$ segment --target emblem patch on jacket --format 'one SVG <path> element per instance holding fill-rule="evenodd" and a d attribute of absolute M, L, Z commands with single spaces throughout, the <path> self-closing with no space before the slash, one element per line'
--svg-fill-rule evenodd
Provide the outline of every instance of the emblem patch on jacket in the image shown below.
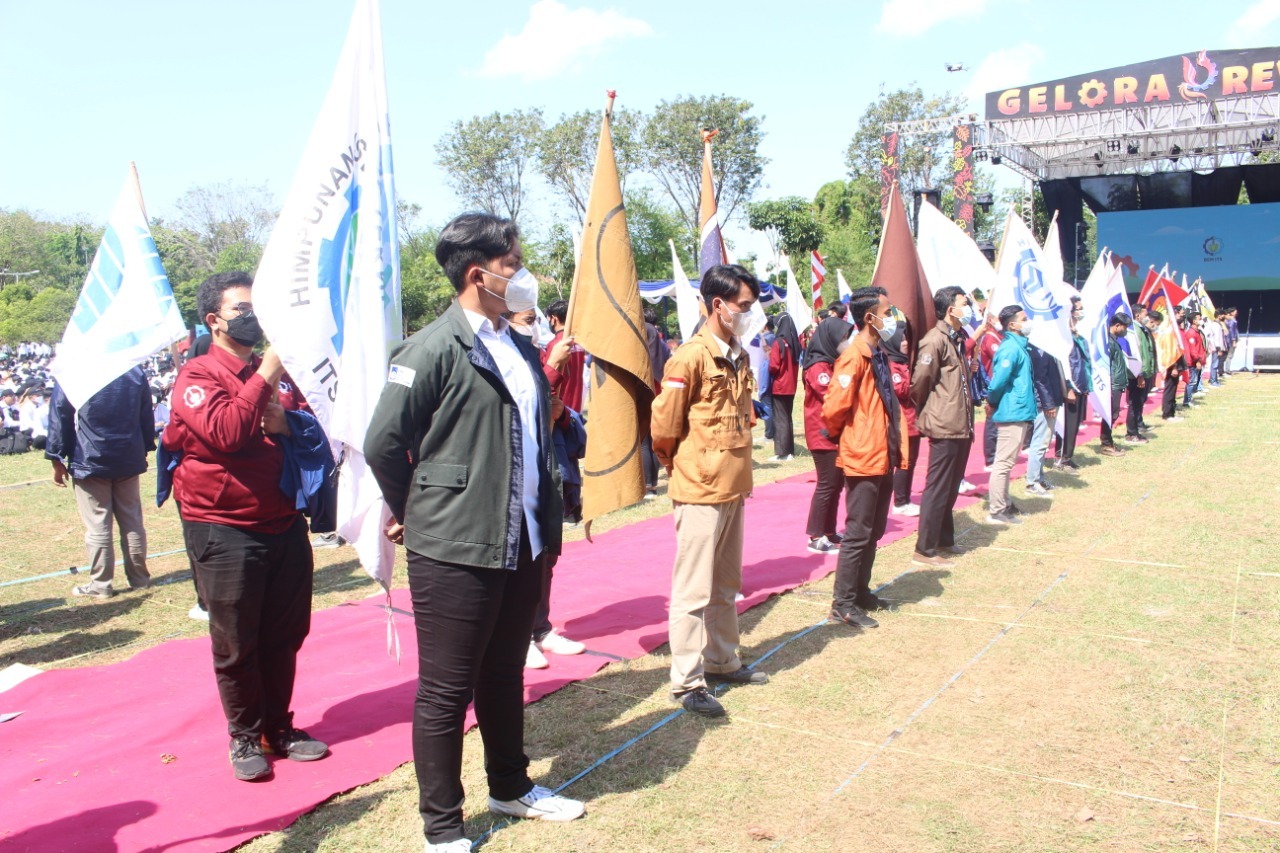
<path fill-rule="evenodd" d="M 392 364 L 388 376 L 388 383 L 394 383 L 411 388 L 416 374 L 415 370 L 405 366 Z"/>
<path fill-rule="evenodd" d="M 205 401 L 206 395 L 203 388 L 192 384 L 185 389 L 183 397 L 185 404 L 192 409 L 196 408 Z"/>

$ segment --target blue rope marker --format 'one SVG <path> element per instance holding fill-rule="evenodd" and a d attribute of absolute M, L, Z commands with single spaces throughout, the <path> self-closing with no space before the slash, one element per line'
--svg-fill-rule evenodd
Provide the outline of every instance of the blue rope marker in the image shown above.
<path fill-rule="evenodd" d="M 92 568 L 89 566 L 73 567 L 30 577 L 0 582 L 0 587 L 5 587 L 59 577 L 66 575 L 75 575 Z M 185 553 L 185 547 L 174 550 L 147 555 L 146 559 L 149 560 L 181 553 Z M 124 559 L 116 560 L 116 567 L 124 566 Z"/>

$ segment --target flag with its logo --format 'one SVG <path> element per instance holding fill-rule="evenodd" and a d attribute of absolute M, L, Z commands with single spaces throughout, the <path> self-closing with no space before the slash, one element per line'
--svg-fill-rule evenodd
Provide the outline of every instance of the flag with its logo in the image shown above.
<path fill-rule="evenodd" d="M 816 313 L 822 310 L 824 303 L 822 292 L 826 274 L 825 261 L 818 251 L 814 250 L 812 254 L 811 266 L 812 280 L 812 299 L 813 309 Z"/>
<path fill-rule="evenodd" d="M 987 307 L 987 313 L 997 315 L 1007 305 L 1019 304 L 1033 322 L 1030 343 L 1055 357 L 1063 365 L 1067 364 L 1073 343 L 1070 327 L 1071 299 L 1076 291 L 1061 281 L 1061 272 L 1045 273 L 1043 250 L 1023 220 L 1011 212 L 1006 222 L 1006 228 L 997 263 L 997 284 Z"/>
<path fill-rule="evenodd" d="M 144 212 L 135 169 L 131 169 L 113 209 L 53 364 L 52 372 L 72 405 L 78 408 L 109 383 L 160 350 L 187 337 L 188 332 L 177 305 Z"/>
<path fill-rule="evenodd" d="M 341 464 L 338 486 L 338 525 L 340 535 L 354 545 L 365 570 L 389 590 L 395 548 L 381 533 L 391 518 L 361 451 L 374 408 L 385 382 L 413 383 L 403 371 L 388 377 L 388 351 L 402 336 L 398 245 L 395 220 L 396 202 L 378 0 L 357 0 L 335 75 L 303 153 L 301 163 L 257 271 L 253 302 L 266 334 L 327 433 Z"/>
<path fill-rule="evenodd" d="M 719 131 L 705 128 L 702 132 L 703 148 L 703 159 L 699 211 L 700 237 L 699 270 L 700 276 L 713 266 L 727 263 L 727 256 L 719 224 L 712 165 L 712 141 Z"/>

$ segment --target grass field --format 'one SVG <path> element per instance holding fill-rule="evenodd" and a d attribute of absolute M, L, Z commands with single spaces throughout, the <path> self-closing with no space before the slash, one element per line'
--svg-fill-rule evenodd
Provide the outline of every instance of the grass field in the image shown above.
<path fill-rule="evenodd" d="M 722 695 L 731 717 L 718 723 L 676 713 L 666 697 L 666 648 L 568 687 L 528 708 L 528 747 L 536 780 L 554 787 L 595 766 L 565 791 L 588 802 L 588 817 L 568 825 L 496 822 L 486 813 L 479 738 L 467 739 L 468 834 L 492 850 L 668 851 L 807 850 L 982 851 L 1280 850 L 1280 512 L 1280 378 L 1237 375 L 1182 423 L 1160 426 L 1157 440 L 1116 460 L 1095 456 L 1096 443 L 1077 454 L 1085 470 L 1077 480 L 1050 473 L 1058 488 L 1053 502 L 1013 493 L 1030 518 L 1022 527 L 999 531 L 977 525 L 977 507 L 962 516 L 964 554 L 953 571 L 907 571 L 913 537 L 881 549 L 873 582 L 901 606 L 864 635 L 821 623 L 830 600 L 830 578 L 771 600 L 743 616 L 743 656 L 772 675 L 768 687 L 737 687 Z M 0 588 L 0 666 L 18 661 L 45 668 L 107 663 L 174 636 L 193 636 L 204 628 L 185 617 L 193 597 L 183 554 L 155 559 L 156 588 L 98 603 L 69 598 L 70 575 Z M 383 779 L 332 799 L 288 829 L 245 845 L 251 851 L 384 851 L 421 849 L 421 828 L 411 764 Z M 0 558 L 0 583 L 84 563 L 81 530 L 70 493 L 43 485 L 0 489 L 0 512 L 7 534 Z M 346 549 L 317 552 L 317 609 L 373 591 Z M 169 507 L 148 513 L 152 553 L 181 548 L 175 514 Z M 47 477 L 47 466 L 35 457 L 0 458 L 0 485 Z M 772 451 L 760 448 L 758 483 L 811 469 L 807 455 L 783 465 L 763 462 Z M 661 500 L 606 519 L 612 527 L 668 510 Z"/>

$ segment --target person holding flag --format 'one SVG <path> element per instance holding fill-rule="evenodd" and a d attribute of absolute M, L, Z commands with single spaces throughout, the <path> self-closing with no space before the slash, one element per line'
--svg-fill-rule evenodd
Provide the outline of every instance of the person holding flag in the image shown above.
<path fill-rule="evenodd" d="M 395 520 L 385 532 L 389 541 L 405 545 L 419 651 L 419 679 L 413 718 L 413 748 L 425 837 L 437 849 L 464 849 L 461 769 L 465 715 L 472 698 L 485 749 L 490 811 L 500 815 L 569 821 L 584 814 L 584 805 L 531 782 L 524 746 L 524 671 L 534 619 L 544 585 L 544 561 L 561 553 L 563 506 L 551 427 L 563 406 L 552 399 L 537 349 L 525 336 L 512 334 L 503 314 L 532 308 L 537 294 L 536 279 L 525 267 L 516 223 L 487 213 L 468 213 L 453 219 L 440 234 L 435 256 L 458 294 L 444 314 L 397 347 L 364 444 L 364 454 Z"/>
<path fill-rule="evenodd" d="M 1138 343 L 1140 372 L 1130 376 L 1128 384 L 1129 409 L 1127 414 L 1125 443 L 1139 445 L 1149 443 L 1150 439 L 1141 433 L 1148 428 L 1143 419 L 1143 411 L 1157 372 L 1155 343 L 1153 335 L 1147 324 L 1148 309 L 1140 303 L 1133 305 L 1133 315 L 1135 334 Z"/>
<path fill-rule="evenodd" d="M 1073 458 L 1079 431 L 1087 409 L 1088 396 L 1092 386 L 1091 365 L 1087 342 L 1079 333 L 1079 325 L 1084 317 L 1081 297 L 1072 297 L 1071 329 L 1073 338 L 1073 346 L 1069 356 L 1064 399 L 1062 407 L 1063 415 L 1063 430 L 1061 436 L 1055 436 L 1055 469 L 1074 474 L 1080 471 Z"/>
<path fill-rule="evenodd" d="M 1109 366 L 1110 384 L 1110 412 L 1108 417 L 1105 413 L 1102 419 L 1100 434 L 1101 455 L 1114 457 L 1123 456 L 1125 452 L 1116 445 L 1112 431 L 1119 422 L 1119 413 L 1122 393 L 1127 386 L 1130 374 L 1124 351 L 1120 341 L 1126 337 L 1132 321 L 1128 314 L 1121 312 L 1115 312 L 1108 321 L 1106 352 Z"/>
<path fill-rule="evenodd" d="M 989 420 L 996 425 L 997 446 L 989 489 L 987 523 L 999 525 L 1020 524 L 1022 519 L 1013 513 L 1009 495 L 1010 474 L 1037 413 L 1037 409 L 1028 339 L 1034 326 L 1020 305 L 1010 305 L 1001 309 L 999 319 L 1004 338 L 995 355 L 986 404 Z"/>

